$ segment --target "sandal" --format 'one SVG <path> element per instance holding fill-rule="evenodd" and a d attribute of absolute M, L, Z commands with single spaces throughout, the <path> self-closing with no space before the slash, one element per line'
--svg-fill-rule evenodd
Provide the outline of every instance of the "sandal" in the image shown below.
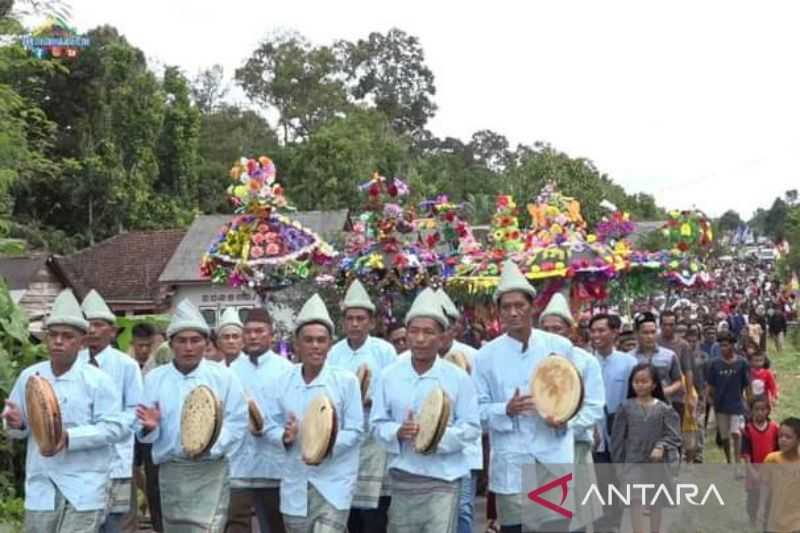
<path fill-rule="evenodd" d="M 500 526 L 497 520 L 489 520 L 487 526 L 486 532 L 484 533 L 500 533 Z"/>

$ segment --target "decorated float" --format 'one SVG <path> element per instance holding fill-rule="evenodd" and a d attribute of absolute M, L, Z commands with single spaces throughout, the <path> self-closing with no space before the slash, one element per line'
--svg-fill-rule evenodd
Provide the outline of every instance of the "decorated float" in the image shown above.
<path fill-rule="evenodd" d="M 334 250 L 316 234 L 287 215 L 293 210 L 284 194 L 284 189 L 276 180 L 276 167 L 270 158 L 262 156 L 257 159 L 240 159 L 230 170 L 230 184 L 226 191 L 236 213 L 217 233 L 202 260 L 200 273 L 214 282 L 254 291 L 264 303 L 270 291 L 278 290 L 313 276 L 323 267 L 331 264 L 335 255 Z"/>

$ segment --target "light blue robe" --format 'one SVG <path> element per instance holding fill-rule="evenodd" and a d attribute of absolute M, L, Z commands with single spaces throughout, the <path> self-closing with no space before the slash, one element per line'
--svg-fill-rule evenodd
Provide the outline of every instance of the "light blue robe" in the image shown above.
<path fill-rule="evenodd" d="M 185 375 L 178 371 L 173 362 L 156 368 L 147 374 L 144 385 L 144 404 L 150 407 L 158 405 L 161 415 L 159 426 L 145 435 L 137 420 L 137 437 L 140 442 L 152 444 L 152 456 L 154 464 L 161 464 L 174 460 L 184 461 L 190 459 L 182 447 L 180 438 L 181 414 L 185 399 L 192 390 L 200 385 L 207 385 L 224 405 L 223 424 L 219 437 L 204 460 L 214 461 L 229 456 L 238 449 L 247 430 L 248 416 L 242 386 L 236 376 L 226 367 L 203 359 L 193 371 Z"/>
<path fill-rule="evenodd" d="M 379 381 L 379 388 L 374 396 L 371 420 L 374 434 L 390 453 L 389 468 L 401 470 L 414 475 L 425 476 L 447 481 L 453 481 L 470 473 L 469 449 L 480 436 L 480 424 L 475 386 L 469 375 L 457 366 L 439 357 L 435 359 L 433 366 L 424 375 L 419 375 L 413 366 L 411 357 L 403 357 L 383 372 Z M 451 403 L 451 416 L 446 430 L 434 453 L 427 455 L 417 454 L 413 442 L 400 442 L 396 435 L 410 409 L 417 417 L 428 394 L 437 386 L 443 388 Z"/>
<path fill-rule="evenodd" d="M 120 393 L 120 410 L 125 426 L 128 430 L 127 438 L 114 446 L 115 455 L 112 466 L 111 479 L 128 479 L 132 478 L 134 448 L 134 425 L 136 420 L 135 411 L 137 406 L 143 401 L 143 381 L 141 372 L 138 364 L 131 356 L 112 347 L 108 346 L 95 357 L 100 369 L 109 375 L 116 388 Z M 82 350 L 78 356 L 80 361 L 85 364 L 89 361 L 89 350 Z"/>
<path fill-rule="evenodd" d="M 287 515 L 305 517 L 308 512 L 308 484 L 312 485 L 331 506 L 342 512 L 350 508 L 356 484 L 359 462 L 359 447 L 363 438 L 364 421 L 359 383 L 352 372 L 329 366 L 325 364 L 320 373 L 311 383 L 305 383 L 302 376 L 303 365 L 297 365 L 284 375 L 265 393 L 269 398 L 267 433 L 267 438 L 276 446 L 284 447 L 284 453 L 281 463 L 283 467 L 280 489 L 280 502 L 281 512 Z M 338 428 L 335 443 L 331 455 L 315 466 L 306 465 L 302 458 L 301 448 L 302 418 L 310 402 L 324 392 L 335 406 Z M 290 413 L 296 417 L 300 426 L 296 441 L 287 449 L 283 445 L 284 428 Z"/>
<path fill-rule="evenodd" d="M 119 409 L 120 401 L 119 392 L 107 374 L 95 367 L 75 362 L 69 371 L 58 377 L 53 374 L 50 361 L 44 361 L 23 369 L 8 398 L 21 409 L 25 428 L 21 430 L 8 429 L 8 435 L 13 438 L 27 438 L 25 493 L 25 509 L 31 511 L 54 511 L 56 502 L 55 486 L 78 512 L 105 509 L 107 488 L 110 481 L 110 467 L 114 456 L 113 445 L 122 441 L 131 430 L 125 425 Z M 37 373 L 53 386 L 59 402 L 63 427 L 68 433 L 68 448 L 51 457 L 43 457 L 30 432 L 28 421 L 28 406 L 25 399 L 25 389 L 29 378 Z"/>
<path fill-rule="evenodd" d="M 498 494 L 518 494 L 522 492 L 522 465 L 538 463 L 567 464 L 574 462 L 574 433 L 569 425 L 564 429 L 551 428 L 541 417 L 534 413 L 511 416 L 506 415 L 506 406 L 518 388 L 522 395 L 529 394 L 531 379 L 538 364 L 551 354 L 562 355 L 576 363 L 573 344 L 565 338 L 539 330 L 533 329 L 526 346 L 506 334 L 496 338 L 482 347 L 476 359 L 474 378 L 477 384 L 481 421 L 490 433 L 491 449 L 489 489 Z"/>
<path fill-rule="evenodd" d="M 267 480 L 275 481 L 279 479 L 281 474 L 281 461 L 285 452 L 282 447 L 269 442 L 265 435 L 267 418 L 265 414 L 268 407 L 268 400 L 265 393 L 277 383 L 282 374 L 290 371 L 293 367 L 292 363 L 268 350 L 257 359 L 255 366 L 249 356 L 243 353 L 236 358 L 229 367 L 243 385 L 245 396 L 255 400 L 266 422 L 261 436 L 254 436 L 250 431 L 246 432 L 241 445 L 231 458 L 231 484 L 233 488 L 266 486 L 262 481 Z"/>

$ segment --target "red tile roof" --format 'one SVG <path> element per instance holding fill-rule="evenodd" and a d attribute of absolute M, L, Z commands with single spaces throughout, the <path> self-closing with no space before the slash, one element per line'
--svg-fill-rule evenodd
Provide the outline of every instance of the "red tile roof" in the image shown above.
<path fill-rule="evenodd" d="M 57 264 L 80 299 L 90 290 L 95 289 L 108 301 L 160 301 L 159 277 L 185 235 L 186 229 L 156 231 L 137 231 L 120 234 L 69 256 L 55 258 Z"/>

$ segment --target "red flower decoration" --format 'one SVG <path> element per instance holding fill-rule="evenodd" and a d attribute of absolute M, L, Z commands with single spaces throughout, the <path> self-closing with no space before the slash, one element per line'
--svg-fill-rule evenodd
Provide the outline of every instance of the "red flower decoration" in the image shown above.
<path fill-rule="evenodd" d="M 446 213 L 445 218 L 448 222 L 452 222 L 455 221 L 455 212 L 454 214 L 451 210 L 450 212 Z"/>
<path fill-rule="evenodd" d="M 374 197 L 378 197 L 380 194 L 380 188 L 379 184 L 375 183 L 373 183 L 369 188 L 368 192 L 370 196 Z"/>
<path fill-rule="evenodd" d="M 683 241 L 680 241 L 677 245 L 677 247 L 680 251 L 685 252 L 689 249 L 689 247 L 687 243 Z"/>
<path fill-rule="evenodd" d="M 399 194 L 397 188 L 394 183 L 393 183 L 388 186 L 387 191 L 390 196 L 395 197 Z"/>

